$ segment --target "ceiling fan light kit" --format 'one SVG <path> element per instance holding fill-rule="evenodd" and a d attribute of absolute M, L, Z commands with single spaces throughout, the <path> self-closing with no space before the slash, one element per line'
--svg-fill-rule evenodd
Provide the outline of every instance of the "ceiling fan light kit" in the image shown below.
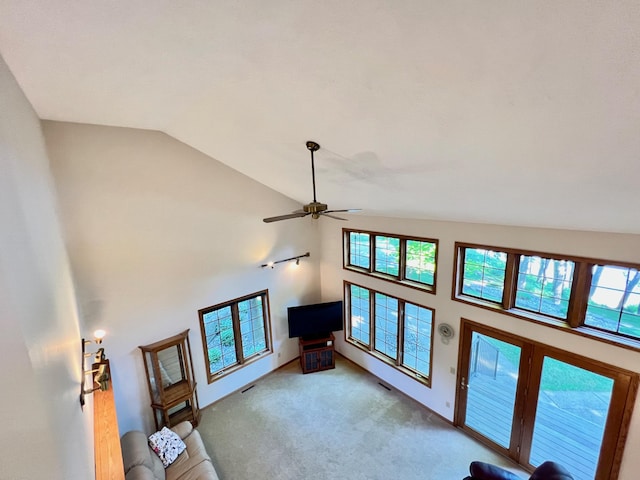
<path fill-rule="evenodd" d="M 330 214 L 338 212 L 347 213 L 359 212 L 361 209 L 352 209 L 328 210 L 328 205 L 317 201 L 316 196 L 315 171 L 314 158 L 314 153 L 320 149 L 320 145 L 316 142 L 307 140 L 306 145 L 311 154 L 312 183 L 313 189 L 313 201 L 303 206 L 301 210 L 288 214 L 265 218 L 262 220 L 266 223 L 269 223 L 288 219 L 305 217 L 311 215 L 313 219 L 317 219 L 321 216 L 326 216 L 334 219 L 347 221 L 346 219 L 332 215 Z"/>

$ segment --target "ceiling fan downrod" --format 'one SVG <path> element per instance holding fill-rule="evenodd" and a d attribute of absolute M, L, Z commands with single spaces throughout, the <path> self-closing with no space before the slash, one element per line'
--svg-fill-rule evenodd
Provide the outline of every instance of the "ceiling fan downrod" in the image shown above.
<path fill-rule="evenodd" d="M 320 149 L 320 145 L 313 141 L 306 141 L 306 145 L 311 154 L 312 179 L 313 193 L 313 203 L 317 203 L 316 196 L 315 174 L 314 157 L 314 152 Z"/>

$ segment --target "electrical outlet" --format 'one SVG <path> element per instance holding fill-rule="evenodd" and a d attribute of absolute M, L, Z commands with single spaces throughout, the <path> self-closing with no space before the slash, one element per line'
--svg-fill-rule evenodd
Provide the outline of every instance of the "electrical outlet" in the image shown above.
<path fill-rule="evenodd" d="M 450 373 L 453 375 L 457 374 L 456 373 L 455 367 L 450 367 Z"/>
<path fill-rule="evenodd" d="M 447 408 L 450 408 L 451 406 L 450 402 L 447 401 L 445 404 Z"/>

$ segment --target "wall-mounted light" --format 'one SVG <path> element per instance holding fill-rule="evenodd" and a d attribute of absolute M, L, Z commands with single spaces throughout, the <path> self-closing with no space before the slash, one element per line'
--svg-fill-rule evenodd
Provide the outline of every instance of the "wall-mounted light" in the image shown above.
<path fill-rule="evenodd" d="M 106 334 L 105 330 L 99 329 L 94 331 L 94 335 L 95 343 L 97 344 L 101 344 L 103 339 Z"/>
<path fill-rule="evenodd" d="M 268 262 L 259 266 L 262 268 L 273 268 L 277 264 L 293 261 L 295 261 L 295 265 L 299 265 L 300 263 L 300 259 L 306 257 L 310 257 L 310 252 L 306 252 L 305 254 L 296 256 L 289 258 L 283 259 L 281 260 Z"/>
<path fill-rule="evenodd" d="M 108 391 L 110 376 L 109 378 L 108 364 L 103 347 L 98 348 L 96 352 L 86 352 L 87 345 L 94 343 L 97 345 L 101 344 L 106 333 L 105 331 L 100 329 L 94 332 L 94 341 L 81 339 L 82 349 L 82 377 L 80 389 L 80 403 L 82 408 L 85 403 L 85 395 L 90 394 L 97 390 Z M 91 369 L 85 369 L 85 359 L 94 356 L 93 364 Z M 93 381 L 91 388 L 85 388 L 85 377 L 90 374 Z"/>

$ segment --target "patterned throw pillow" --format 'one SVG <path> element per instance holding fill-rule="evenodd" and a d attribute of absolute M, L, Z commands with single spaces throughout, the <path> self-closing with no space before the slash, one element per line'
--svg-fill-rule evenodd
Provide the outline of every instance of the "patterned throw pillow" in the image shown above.
<path fill-rule="evenodd" d="M 186 449 L 186 445 L 176 433 L 164 426 L 161 430 L 149 436 L 149 444 L 152 449 L 160 458 L 165 468 L 175 461 L 178 456 Z"/>

